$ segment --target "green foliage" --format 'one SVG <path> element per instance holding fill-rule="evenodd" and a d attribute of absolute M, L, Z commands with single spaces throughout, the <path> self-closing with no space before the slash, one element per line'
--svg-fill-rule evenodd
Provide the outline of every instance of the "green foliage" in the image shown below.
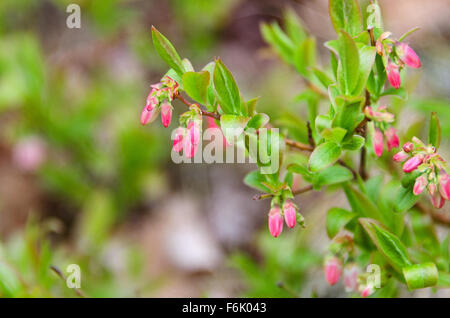
<path fill-rule="evenodd" d="M 154 27 L 152 27 L 152 37 L 155 48 L 160 56 L 171 68 L 175 70 L 178 75 L 181 76 L 185 73 L 185 67 L 180 57 L 173 46 L 167 38 L 163 35 Z"/>
<path fill-rule="evenodd" d="M 186 72 L 183 76 L 183 80 L 182 80 L 184 88 L 187 94 L 192 98 L 204 104 L 208 104 L 208 92 L 210 81 L 210 74 L 207 70 L 196 73 L 197 72 Z"/>
<path fill-rule="evenodd" d="M 216 60 L 213 78 L 214 78 L 214 85 L 219 101 L 221 108 L 225 114 L 242 115 L 246 115 L 245 109 L 241 104 L 241 100 L 239 90 L 235 81 L 231 73 L 222 62 L 221 60 Z"/>
<path fill-rule="evenodd" d="M 329 0 L 329 12 L 332 24 L 338 34 L 342 29 L 353 36 L 357 35 L 363 31 L 363 27 L 361 14 L 361 10 L 359 6 L 358 0 Z"/>
<path fill-rule="evenodd" d="M 309 167 L 311 171 L 318 171 L 323 169 L 329 166 L 338 160 L 341 154 L 341 148 L 336 142 L 332 141 L 327 141 L 329 142 L 325 142 L 317 147 L 315 149 L 311 155 L 309 162 Z"/>

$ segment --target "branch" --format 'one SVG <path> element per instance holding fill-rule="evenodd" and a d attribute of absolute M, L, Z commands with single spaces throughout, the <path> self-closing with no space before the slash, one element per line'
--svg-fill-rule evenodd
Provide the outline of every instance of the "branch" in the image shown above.
<path fill-rule="evenodd" d="M 348 169 L 352 172 L 353 176 L 353 178 L 355 178 L 356 179 L 358 174 L 355 170 L 346 163 L 341 159 L 340 159 L 336 162 L 342 166 Z"/>
<path fill-rule="evenodd" d="M 296 148 L 300 150 L 308 151 L 312 152 L 314 149 L 314 147 L 313 146 L 301 143 L 287 138 L 285 138 L 285 144 L 291 147 Z"/>
<path fill-rule="evenodd" d="M 304 187 L 292 192 L 293 196 L 297 195 L 313 190 L 313 186 L 311 185 L 309 185 Z M 261 200 L 270 198 L 274 196 L 273 194 L 259 194 L 254 196 L 253 195 L 253 200 Z"/>
<path fill-rule="evenodd" d="M 220 115 L 218 113 L 212 112 L 207 111 L 203 109 L 201 109 L 201 114 L 205 116 L 208 116 L 219 120 L 220 119 Z M 189 107 L 193 105 L 193 104 L 188 101 L 182 96 L 179 94 L 178 94 L 174 97 L 181 101 L 187 106 Z"/>
<path fill-rule="evenodd" d="M 52 265 L 51 264 L 50 269 L 55 272 L 57 276 L 61 278 L 65 283 L 66 281 L 66 277 L 63 273 L 57 266 Z M 84 298 L 86 297 L 82 290 L 78 288 L 74 288 L 74 292 L 80 297 Z"/>

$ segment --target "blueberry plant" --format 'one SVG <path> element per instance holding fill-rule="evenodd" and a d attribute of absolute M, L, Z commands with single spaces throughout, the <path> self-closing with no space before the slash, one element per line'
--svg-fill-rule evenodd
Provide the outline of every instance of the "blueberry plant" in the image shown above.
<path fill-rule="evenodd" d="M 450 183 L 447 163 L 439 153 L 441 134 L 439 120 L 435 112 L 431 114 L 427 143 L 414 136 L 401 147 L 396 128 L 396 117 L 388 105 L 382 103 L 382 97 L 392 95 L 407 98 L 406 90 L 402 86 L 401 74 L 408 68 L 421 68 L 420 60 L 415 51 L 404 41 L 416 28 L 397 38 L 391 32 L 385 31 L 376 1 L 372 1 L 362 10 L 357 0 L 329 0 L 329 14 L 337 37 L 324 43 L 329 52 L 329 64 L 325 66 L 317 62 L 316 39 L 307 32 L 296 15 L 288 10 L 285 16 L 283 29 L 277 22 L 261 24 L 262 36 L 285 62 L 293 66 L 306 84 L 298 99 L 306 102 L 308 114 L 302 129 L 306 134 L 293 134 L 284 126 L 275 127 L 267 114 L 256 112 L 257 99 L 244 99 L 231 73 L 221 59 L 215 59 L 199 71 L 195 71 L 188 59 L 182 59 L 168 39 L 153 27 L 152 32 L 153 42 L 157 52 L 170 68 L 159 84 L 153 85 L 141 115 L 141 123 L 144 125 L 156 119 L 160 113 L 163 126 L 169 127 L 172 117 L 172 102 L 178 99 L 189 108 L 180 116 L 179 125 L 174 135 L 173 151 L 182 152 L 190 159 L 197 153 L 202 127 L 202 118 L 207 117 L 212 124 L 221 128 L 227 138 L 226 130 L 233 127 L 246 146 L 249 157 L 253 155 L 248 145 L 265 129 L 269 135 L 278 127 L 282 133 L 274 140 L 258 140 L 257 147 L 264 147 L 269 152 L 279 152 L 280 166 L 274 173 L 263 173 L 258 169 L 248 174 L 244 180 L 247 185 L 263 192 L 254 199 L 271 199 L 267 227 L 274 238 L 282 233 L 284 223 L 290 228 L 306 226 L 307 222 L 291 199 L 307 191 L 319 191 L 328 186 L 343 190 L 351 208 L 334 207 L 327 212 L 326 230 L 331 242 L 324 260 L 325 277 L 330 285 L 336 284 L 342 276 L 346 291 L 364 296 L 391 296 L 399 284 L 405 284 L 409 290 L 430 287 L 448 287 L 450 283 L 449 237 L 439 240 L 435 230 L 436 223 L 447 229 L 450 222 L 439 209 L 450 199 Z M 302 187 L 295 186 L 299 177 L 309 185 Z M 369 266 L 378 273 L 377 277 L 365 270 Z M 260 167 L 268 164 L 257 158 L 256 162 Z M 428 193 L 431 200 L 423 200 L 422 193 Z M 327 105 L 324 112 L 318 105 Z"/>

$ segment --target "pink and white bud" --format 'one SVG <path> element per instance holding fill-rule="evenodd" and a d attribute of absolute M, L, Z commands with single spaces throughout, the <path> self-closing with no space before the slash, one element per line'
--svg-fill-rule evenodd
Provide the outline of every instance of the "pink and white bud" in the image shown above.
<path fill-rule="evenodd" d="M 285 221 L 288 227 L 290 228 L 294 228 L 296 221 L 297 213 L 295 205 L 290 201 L 288 199 L 283 205 L 283 210 Z"/>
<path fill-rule="evenodd" d="M 387 78 L 392 86 L 397 89 L 400 88 L 401 82 L 400 74 L 398 65 L 394 64 L 393 62 L 389 61 L 387 66 L 386 67 Z"/>
<path fill-rule="evenodd" d="M 331 285 L 335 285 L 339 280 L 341 275 L 342 269 L 342 263 L 339 258 L 333 256 L 326 259 L 324 269 L 325 275 L 327 282 Z"/>
<path fill-rule="evenodd" d="M 187 158 L 193 158 L 197 150 L 200 138 L 200 125 L 198 122 L 192 121 L 188 124 L 187 131 L 187 137 L 186 135 L 184 149 Z"/>
<path fill-rule="evenodd" d="M 175 133 L 172 150 L 176 152 L 180 152 L 183 148 L 183 141 L 185 133 L 185 129 L 181 127 L 178 127 Z"/>
<path fill-rule="evenodd" d="M 417 155 L 416 155 L 405 162 L 403 166 L 403 171 L 405 172 L 409 172 L 413 171 L 422 163 L 423 159 L 421 156 Z"/>
<path fill-rule="evenodd" d="M 399 138 L 397 134 L 396 135 L 396 131 L 392 126 L 385 131 L 385 135 L 387 140 L 387 145 L 388 151 L 390 151 L 394 148 L 400 147 L 399 146 Z"/>
<path fill-rule="evenodd" d="M 440 192 L 436 191 L 431 197 L 432 204 L 435 208 L 439 209 L 443 207 L 445 203 L 445 198 L 441 196 Z"/>
<path fill-rule="evenodd" d="M 358 266 L 354 263 L 350 263 L 344 267 L 343 276 L 344 284 L 346 292 L 358 291 L 358 275 L 360 274 L 360 270 Z"/>
<path fill-rule="evenodd" d="M 431 196 L 433 196 L 435 193 L 437 189 L 437 185 L 434 183 L 430 182 L 429 181 L 428 186 L 427 188 L 430 195 Z"/>
<path fill-rule="evenodd" d="M 166 128 L 169 126 L 172 118 L 172 114 L 173 108 L 171 104 L 167 102 L 164 102 L 161 106 L 161 118 L 163 126 Z"/>
<path fill-rule="evenodd" d="M 142 125 L 145 125 L 154 121 L 158 115 L 159 113 L 159 108 L 157 107 L 149 107 L 152 105 L 145 106 L 141 114 L 141 118 L 140 120 Z"/>
<path fill-rule="evenodd" d="M 383 135 L 381 131 L 377 128 L 375 131 L 373 138 L 373 147 L 375 154 L 379 157 L 382 155 L 383 151 Z"/>
<path fill-rule="evenodd" d="M 426 174 L 422 174 L 417 178 L 416 179 L 413 189 L 414 196 L 415 195 L 419 195 L 424 190 L 428 183 L 428 180 Z"/>
<path fill-rule="evenodd" d="M 361 296 L 365 298 L 373 294 L 374 290 L 374 289 L 372 285 L 368 285 L 364 287 L 361 292 Z"/>
<path fill-rule="evenodd" d="M 412 142 L 408 142 L 404 144 L 403 147 L 403 151 L 407 153 L 412 152 L 414 149 L 414 144 Z"/>
<path fill-rule="evenodd" d="M 16 166 L 20 169 L 26 172 L 32 172 L 36 171 L 45 159 L 46 155 L 46 148 L 43 141 L 38 137 L 34 136 L 30 136 L 25 138 L 21 140 L 14 146 L 13 151 L 13 161 Z"/>
<path fill-rule="evenodd" d="M 446 200 L 450 200 L 450 177 L 446 172 L 442 170 L 440 173 L 438 178 L 439 182 L 439 191 L 442 197 Z"/>
<path fill-rule="evenodd" d="M 402 162 L 406 160 L 409 156 L 406 152 L 402 151 L 401 151 L 397 153 L 393 156 L 393 160 L 397 162 Z"/>
<path fill-rule="evenodd" d="M 269 230 L 272 236 L 276 238 L 277 237 L 281 234 L 283 227 L 283 218 L 281 215 L 281 211 L 279 206 L 275 206 L 269 211 L 268 218 L 268 224 Z"/>
<path fill-rule="evenodd" d="M 398 43 L 396 46 L 396 51 L 399 58 L 407 65 L 412 68 L 418 68 L 422 65 L 419 58 L 413 49 L 407 44 L 402 42 L 403 43 Z"/>

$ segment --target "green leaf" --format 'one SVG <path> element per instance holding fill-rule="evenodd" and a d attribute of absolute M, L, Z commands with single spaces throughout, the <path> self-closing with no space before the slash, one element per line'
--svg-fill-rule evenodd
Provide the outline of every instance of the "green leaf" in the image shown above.
<path fill-rule="evenodd" d="M 444 272 L 440 271 L 438 275 L 439 275 L 438 278 L 437 286 L 443 288 L 450 288 L 450 273 L 446 272 Z"/>
<path fill-rule="evenodd" d="M 316 184 L 320 186 L 329 185 L 345 182 L 353 179 L 353 175 L 350 170 L 344 167 L 339 165 L 335 165 L 320 171 L 314 176 L 314 180 Z"/>
<path fill-rule="evenodd" d="M 429 127 L 429 138 L 428 142 L 434 146 L 437 150 L 439 148 L 441 140 L 441 129 L 440 122 L 435 112 L 432 112 L 431 115 Z"/>
<path fill-rule="evenodd" d="M 195 72 L 186 72 L 183 76 L 183 82 L 184 88 L 187 94 L 193 99 L 203 104 L 207 104 L 207 99 L 208 89 L 210 82 L 210 73 L 207 71 L 202 71 L 197 73 Z"/>
<path fill-rule="evenodd" d="M 285 11 L 284 17 L 284 21 L 286 29 L 287 34 L 292 41 L 298 44 L 299 43 L 306 39 L 306 32 L 299 17 L 297 15 L 293 9 L 289 8 Z"/>
<path fill-rule="evenodd" d="M 363 146 L 365 142 L 365 138 L 361 136 L 357 135 L 353 135 L 349 141 L 343 144 L 342 145 L 343 149 L 353 151 L 358 150 Z"/>
<path fill-rule="evenodd" d="M 308 178 L 311 176 L 311 172 L 308 169 L 306 164 L 292 164 L 288 166 L 288 171 L 291 172 L 296 173 L 302 175 L 305 179 L 305 177 Z"/>
<path fill-rule="evenodd" d="M 189 59 L 185 58 L 183 58 L 182 61 L 184 68 L 186 72 L 195 72 L 194 68 L 192 64 Z"/>
<path fill-rule="evenodd" d="M 259 97 L 257 97 L 247 101 L 246 103 L 246 107 L 249 115 L 251 116 L 255 115 L 256 109 L 256 105 L 259 99 Z"/>
<path fill-rule="evenodd" d="M 334 127 L 336 128 L 332 128 L 324 129 L 321 133 L 322 137 L 326 140 L 328 141 L 332 141 L 338 144 L 340 144 L 347 132 L 347 130 L 343 128 L 339 127 Z"/>
<path fill-rule="evenodd" d="M 333 127 L 341 127 L 347 130 L 348 134 L 351 134 L 361 121 L 363 120 L 364 116 L 361 111 L 364 100 L 364 97 L 359 96 L 357 97 L 352 97 L 338 96 L 336 99 L 336 107 L 337 105 L 336 115 L 333 121 Z"/>
<path fill-rule="evenodd" d="M 320 132 L 324 130 L 324 129 L 328 129 L 331 128 L 332 124 L 332 120 L 327 116 L 323 115 L 320 115 L 316 117 L 315 123 L 316 129 Z"/>
<path fill-rule="evenodd" d="M 298 72 L 303 76 L 308 77 L 310 73 L 309 68 L 315 64 L 316 50 L 316 43 L 315 38 L 311 37 L 302 42 L 295 51 L 294 56 L 294 64 Z"/>
<path fill-rule="evenodd" d="M 358 0 L 329 0 L 329 12 L 332 23 L 337 34 L 342 30 L 344 30 L 354 37 L 363 31 L 363 27 L 361 13 L 359 5 Z"/>
<path fill-rule="evenodd" d="M 358 213 L 362 216 L 368 217 L 379 220 L 381 216 L 380 212 L 375 204 L 363 193 L 349 185 L 344 185 L 344 189 L 346 196 L 353 211 Z"/>
<path fill-rule="evenodd" d="M 408 98 L 408 94 L 405 88 L 401 87 L 398 89 L 392 88 L 394 87 L 390 87 L 380 94 L 380 96 L 385 96 L 392 95 L 397 97 L 403 100 L 407 100 Z"/>
<path fill-rule="evenodd" d="M 219 58 L 216 62 L 213 76 L 215 89 L 219 98 L 219 102 L 222 110 L 227 114 L 243 115 L 241 108 L 241 101 L 239 91 L 236 83 L 231 73 L 225 66 Z"/>
<path fill-rule="evenodd" d="M 438 281 L 438 276 L 439 276 L 437 268 L 435 264 L 431 262 L 427 262 L 429 263 L 417 264 L 413 265 L 403 268 L 403 274 L 405 278 L 408 288 L 411 290 L 429 287 L 435 286 Z"/>
<path fill-rule="evenodd" d="M 216 95 L 214 87 L 213 77 L 212 75 L 214 72 L 215 66 L 215 62 L 211 62 L 204 66 L 202 70 L 204 71 L 208 71 L 210 75 L 210 80 L 207 91 L 207 101 L 206 106 L 208 110 L 213 112 L 217 110 Z"/>
<path fill-rule="evenodd" d="M 409 210 L 418 200 L 419 196 L 414 195 L 412 188 L 413 187 L 403 188 L 405 187 L 400 187 L 395 200 L 394 207 L 394 211 L 397 212 L 403 212 Z"/>
<path fill-rule="evenodd" d="M 359 62 L 360 60 L 359 69 L 359 76 L 357 85 L 353 91 L 353 95 L 357 96 L 363 92 L 367 82 L 369 75 L 372 70 L 373 65 L 375 61 L 376 51 L 375 47 L 367 46 L 363 46 L 359 51 Z"/>
<path fill-rule="evenodd" d="M 152 26 L 152 36 L 153 42 L 157 52 L 160 56 L 171 68 L 175 70 L 178 75 L 182 76 L 185 71 L 185 68 L 182 61 L 180 57 L 173 46 L 167 38 L 159 32 L 156 28 Z"/>
<path fill-rule="evenodd" d="M 220 123 L 222 131 L 228 143 L 233 144 L 234 140 L 240 136 L 243 132 L 250 118 L 246 117 L 233 115 L 229 115 L 225 114 L 220 117 Z"/>
<path fill-rule="evenodd" d="M 315 77 L 317 78 L 324 88 L 324 89 L 328 90 L 328 86 L 332 84 L 333 82 L 333 80 L 323 71 L 315 67 L 311 67 L 312 71 Z"/>
<path fill-rule="evenodd" d="M 357 85 L 359 76 L 359 68 L 360 64 L 359 57 L 359 53 L 356 45 L 354 41 L 350 35 L 343 31 L 339 33 L 338 45 L 339 59 L 338 72 L 337 70 L 338 81 L 341 92 L 347 95 L 354 91 Z"/>
<path fill-rule="evenodd" d="M 315 148 L 310 157 L 309 162 L 309 167 L 311 171 L 318 171 L 323 169 L 331 165 L 338 160 L 341 153 L 341 148 L 336 142 L 329 141 L 322 144 Z"/>
<path fill-rule="evenodd" d="M 326 227 L 328 236 L 331 240 L 334 236 L 353 219 L 357 216 L 357 214 L 346 210 L 341 208 L 334 207 L 329 210 L 327 214 L 326 221 Z"/>
<path fill-rule="evenodd" d="M 290 64 L 294 63 L 293 62 L 293 56 L 295 47 L 292 41 L 281 29 L 277 23 L 273 23 L 269 25 L 270 24 L 263 23 L 261 26 L 261 33 L 264 39 L 267 43 L 271 44 L 284 61 Z"/>
<path fill-rule="evenodd" d="M 254 170 L 256 171 L 252 171 L 245 176 L 244 179 L 244 183 L 248 186 L 261 191 L 264 192 L 270 193 L 271 192 L 269 188 L 263 185 L 262 183 L 267 182 L 265 176 L 261 174 L 258 170 Z"/>
<path fill-rule="evenodd" d="M 369 235 L 372 241 L 376 246 L 378 250 L 386 259 L 392 266 L 395 269 L 399 272 L 401 272 L 402 268 L 412 265 L 410 261 L 405 247 L 398 237 L 386 230 L 377 225 L 377 222 L 373 220 L 365 218 L 361 218 L 359 221 Z"/>
<path fill-rule="evenodd" d="M 257 129 L 261 127 L 263 127 L 268 123 L 270 119 L 268 115 L 264 113 L 259 113 L 255 115 L 248 121 L 247 126 L 249 128 Z"/>

